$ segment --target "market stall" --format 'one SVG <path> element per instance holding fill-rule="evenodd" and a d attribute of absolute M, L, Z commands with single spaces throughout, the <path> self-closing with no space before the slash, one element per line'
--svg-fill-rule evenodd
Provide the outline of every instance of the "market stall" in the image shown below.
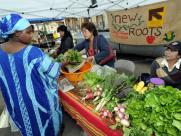
<path fill-rule="evenodd" d="M 121 136 L 126 133 L 130 136 L 130 132 L 134 136 L 138 135 L 140 133 L 143 135 L 152 135 L 152 133 L 158 136 L 162 134 L 177 136 L 181 134 L 180 127 L 181 119 L 180 108 L 180 104 L 181 99 L 180 94 L 175 88 L 169 87 L 160 87 L 162 88 L 157 88 L 143 95 L 141 91 L 138 90 L 134 92 L 130 93 L 129 99 L 126 100 L 127 104 L 129 103 L 125 109 L 129 115 L 129 121 L 132 126 L 126 127 L 122 124 L 121 125 L 124 129 L 124 133 L 121 128 L 114 129 L 109 126 L 114 126 L 115 122 L 114 119 L 110 119 L 109 117 L 102 118 L 101 111 L 95 113 L 95 107 L 87 101 L 86 102 L 82 101 L 82 97 L 79 96 L 78 92 L 79 91 L 75 89 L 68 92 L 64 93 L 59 89 L 59 97 L 60 95 L 62 105 L 66 112 L 68 112 L 70 116 L 76 120 L 79 125 L 83 128 L 85 132 L 90 135 L 103 136 Z"/>
<path fill-rule="evenodd" d="M 98 114 L 94 112 L 94 111 L 92 106 L 82 102 L 78 96 L 76 94 L 76 90 L 73 90 L 66 93 L 63 93 L 60 89 L 59 92 L 59 97 L 60 95 L 62 105 L 66 112 L 70 114 L 69 115 L 77 121 L 77 122 L 84 130 L 86 132 L 90 135 L 101 136 L 107 136 L 105 135 L 114 136 L 123 136 L 123 134 L 121 130 L 117 130 L 117 131 L 110 129 L 108 126 L 113 123 L 108 119 L 106 119 L 102 120 Z"/>
<path fill-rule="evenodd" d="M 114 120 L 100 118 L 99 114 L 94 109 L 93 105 L 91 104 L 86 103 L 86 101 L 82 100 L 82 96 L 78 95 L 78 92 L 81 92 L 77 86 L 83 79 L 84 74 L 85 74 L 91 70 L 92 66 L 92 64 L 84 61 L 81 57 L 81 55 L 78 51 L 69 50 L 65 55 L 61 55 L 56 58 L 56 61 L 64 61 L 66 60 L 72 63 L 74 65 L 70 65 L 65 68 L 61 71 L 63 75 L 60 80 L 59 83 L 60 90 L 59 91 L 59 95 L 61 99 L 61 103 L 65 111 L 69 113 L 69 115 L 77 121 L 77 122 L 84 130 L 86 132 L 90 135 L 98 135 L 103 136 L 107 135 L 118 136 L 122 136 L 122 130 L 112 130 L 112 129 L 108 127 L 113 124 L 114 124 Z M 72 90 L 72 86 L 68 87 L 68 83 L 70 86 L 70 83 L 74 86 Z M 78 62 L 81 64 L 76 65 L 74 64 Z M 69 80 L 64 80 L 66 79 L 63 77 L 65 77 Z M 68 81 L 69 83 L 66 82 Z"/>
<path fill-rule="evenodd" d="M 69 73 L 67 70 L 63 69 L 62 70 L 63 75 L 59 82 L 59 88 L 60 86 L 59 94 L 62 105 L 65 110 L 69 113 L 71 117 L 75 119 L 80 126 L 90 135 L 103 136 L 107 135 L 120 136 L 124 135 L 127 136 L 139 136 L 137 135 L 152 136 L 150 135 L 159 136 L 165 135 L 172 136 L 176 136 L 181 135 L 181 92 L 176 88 L 169 86 L 164 86 L 164 81 L 159 78 L 151 78 L 149 74 L 144 73 L 138 79 L 133 75 L 119 74 L 113 69 L 109 67 L 105 66 L 92 65 L 88 65 L 85 63 L 74 72 Z M 75 89 L 65 89 L 67 84 L 60 84 L 66 78 L 65 77 L 69 80 L 69 84 L 73 85 Z M 73 55 L 79 55 L 73 51 L 69 52 L 66 56 L 68 56 L 75 61 L 76 60 L 80 60 Z"/>

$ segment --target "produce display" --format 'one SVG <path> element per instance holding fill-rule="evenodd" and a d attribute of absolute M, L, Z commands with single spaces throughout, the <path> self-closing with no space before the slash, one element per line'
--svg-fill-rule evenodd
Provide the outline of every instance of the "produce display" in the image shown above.
<path fill-rule="evenodd" d="M 169 86 L 157 86 L 155 87 L 147 85 L 142 81 L 137 82 L 135 76 L 128 76 L 124 74 L 111 73 L 107 75 L 103 74 L 98 75 L 98 74 L 94 72 L 90 72 L 84 75 L 84 80 L 77 84 L 77 88 L 79 91 L 78 95 L 80 95 L 81 101 L 92 104 L 94 108 L 94 112 L 97 112 L 102 119 L 106 118 L 112 120 L 113 124 L 109 127 L 112 129 L 123 129 L 124 135 L 125 136 L 179 136 L 181 135 L 181 91 L 178 90 Z"/>
<path fill-rule="evenodd" d="M 143 81 L 140 81 L 140 82 L 136 84 L 133 86 L 134 90 L 141 94 L 144 94 L 147 89 L 148 91 L 148 85 L 147 87 Z"/>
<path fill-rule="evenodd" d="M 149 83 L 144 81 L 138 80 L 133 76 L 129 76 L 124 74 L 118 74 L 113 70 L 106 67 L 100 67 L 98 66 L 94 68 L 95 72 L 89 72 L 85 74 L 83 80 L 78 83 L 76 87 L 78 91 L 77 92 L 80 97 L 82 102 L 92 104 L 94 111 L 103 119 L 109 119 L 112 123 L 109 127 L 114 130 L 121 129 L 123 130 L 124 136 L 181 136 L 181 91 L 175 88 L 168 86 L 164 87 L 164 82 L 162 83 L 160 79 L 155 78 L 151 78 Z M 59 55 L 55 61 L 62 62 L 68 61 L 72 66 L 80 65 L 83 61 L 80 53 L 74 50 L 70 50 L 64 54 Z"/>
<path fill-rule="evenodd" d="M 129 117 L 126 113 L 126 108 L 124 104 L 121 104 L 121 99 L 126 97 L 128 93 L 132 90 L 132 87 L 135 81 L 136 80 L 134 76 L 130 76 L 130 77 L 124 74 L 119 75 L 121 74 L 112 73 L 109 75 L 103 76 L 105 75 L 100 76 L 95 73 L 91 72 L 88 73 L 84 75 L 84 81 L 80 82 L 77 86 L 81 93 L 82 99 L 82 101 L 87 101 L 91 102 L 94 106 L 95 107 L 94 111 L 100 113 L 101 118 L 106 118 L 115 119 L 116 123 L 115 125 L 111 126 L 109 126 L 113 129 L 120 128 L 124 125 L 128 127 L 130 123 L 129 123 L 128 119 Z"/>
<path fill-rule="evenodd" d="M 55 60 L 55 61 L 60 62 L 65 62 L 65 58 L 63 54 L 60 54 Z"/>
<path fill-rule="evenodd" d="M 61 62 L 69 62 L 71 64 L 75 65 L 76 64 L 80 64 L 82 61 L 82 57 L 81 53 L 75 50 L 70 49 L 64 54 L 65 55 L 61 54 L 56 58 L 56 61 Z"/>
<path fill-rule="evenodd" d="M 180 136 L 181 134 L 181 92 L 176 89 L 169 86 L 165 87 L 164 86 L 160 86 L 147 91 L 146 91 L 144 95 L 141 95 L 135 91 L 130 92 L 123 104 L 127 105 L 126 106 L 126 112 L 128 116 L 129 114 L 129 119 L 131 126 L 128 128 L 124 128 L 124 135 L 127 136 L 139 136 L 137 135 L 151 136 L 152 134 L 156 136 Z"/>
<path fill-rule="evenodd" d="M 82 55 L 81 53 L 75 50 L 70 49 L 64 54 L 60 54 L 55 60 L 55 61 L 60 62 L 66 62 L 70 63 L 63 68 L 64 74 L 67 73 L 78 73 L 80 68 L 84 66 L 85 62 L 85 60 L 83 60 Z"/>

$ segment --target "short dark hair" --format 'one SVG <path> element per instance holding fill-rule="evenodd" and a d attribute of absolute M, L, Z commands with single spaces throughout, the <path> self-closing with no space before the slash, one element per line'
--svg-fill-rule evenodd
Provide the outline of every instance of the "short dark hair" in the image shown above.
<path fill-rule="evenodd" d="M 64 32 L 68 31 L 67 30 L 67 27 L 65 25 L 61 25 L 57 28 L 57 32 L 63 31 Z"/>
<path fill-rule="evenodd" d="M 34 33 L 35 29 L 34 25 L 31 24 L 32 30 Z"/>
<path fill-rule="evenodd" d="M 68 31 L 66 26 L 65 25 L 61 25 L 57 28 L 57 32 L 63 31 L 64 33 L 64 37 L 60 40 L 64 41 L 66 38 L 71 37 L 69 38 L 73 39 L 72 34 L 71 35 L 70 31 Z"/>
<path fill-rule="evenodd" d="M 97 36 L 98 34 L 98 32 L 94 23 L 90 22 L 84 22 L 83 24 L 82 22 L 81 29 L 83 29 L 84 28 L 93 33 L 94 36 Z"/>

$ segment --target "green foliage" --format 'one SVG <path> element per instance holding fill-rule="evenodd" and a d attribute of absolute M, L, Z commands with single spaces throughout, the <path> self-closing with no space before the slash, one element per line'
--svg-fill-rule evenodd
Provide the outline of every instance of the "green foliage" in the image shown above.
<path fill-rule="evenodd" d="M 102 90 L 102 95 L 98 97 L 99 98 L 94 100 L 94 105 L 97 105 L 95 109 L 97 111 L 104 107 L 111 112 L 113 111 L 114 107 L 116 107 L 120 101 L 120 99 L 116 98 L 116 95 L 121 91 L 126 88 L 130 87 L 130 86 L 135 79 L 134 77 L 128 77 L 127 75 L 123 74 L 110 73 L 110 74 L 106 76 L 104 75 L 97 75 L 97 74 L 93 72 L 88 72 L 90 73 L 86 73 L 84 77 L 84 81 L 90 86 L 91 86 L 93 90 L 95 90 L 94 87 L 99 84 L 101 86 Z M 99 100 L 99 103 L 97 103 L 97 100 Z"/>
<path fill-rule="evenodd" d="M 55 61 L 60 62 L 65 62 L 65 59 L 63 54 L 60 54 L 55 60 Z"/>
<path fill-rule="evenodd" d="M 77 64 L 82 62 L 82 57 L 81 53 L 75 50 L 70 49 L 64 54 L 66 55 L 64 55 L 67 62 Z"/>
<path fill-rule="evenodd" d="M 75 64 L 73 65 L 77 64 L 80 64 L 82 61 L 82 57 L 81 53 L 75 50 L 70 49 L 64 54 L 60 54 L 55 60 L 55 61 L 60 62 L 69 62 L 71 64 Z"/>
<path fill-rule="evenodd" d="M 85 74 L 84 76 L 84 80 L 90 87 L 91 85 L 91 87 L 96 85 L 104 81 L 104 78 L 98 75 L 94 72 L 89 72 Z"/>
<path fill-rule="evenodd" d="M 181 92 L 176 89 L 169 86 L 167 87 L 159 87 L 147 92 L 145 95 L 141 95 L 136 92 L 131 92 L 128 96 L 126 100 L 127 110 L 127 114 L 129 114 L 131 123 L 131 128 L 129 128 L 125 129 L 125 134 L 128 136 L 137 136 L 137 134 L 141 135 L 150 136 L 150 134 L 154 134 L 157 136 L 176 136 L 181 135 Z"/>

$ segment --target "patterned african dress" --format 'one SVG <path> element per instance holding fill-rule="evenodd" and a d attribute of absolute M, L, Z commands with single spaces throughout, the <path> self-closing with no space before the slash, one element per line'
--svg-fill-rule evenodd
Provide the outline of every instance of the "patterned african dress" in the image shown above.
<path fill-rule="evenodd" d="M 0 50 L 0 86 L 8 111 L 14 122 L 20 130 L 23 136 L 57 136 L 61 125 L 62 119 L 62 113 L 59 104 L 59 100 L 57 88 L 57 79 L 60 73 L 60 63 L 54 62 L 38 48 L 33 46 L 28 46 L 13 54 L 8 54 L 1 49 Z"/>

